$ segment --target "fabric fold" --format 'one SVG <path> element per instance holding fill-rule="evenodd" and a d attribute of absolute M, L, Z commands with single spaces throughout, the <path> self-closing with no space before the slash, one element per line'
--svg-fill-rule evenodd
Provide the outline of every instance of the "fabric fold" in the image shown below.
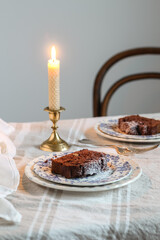
<path fill-rule="evenodd" d="M 14 131 L 14 127 L 5 122 L 1 119 L 0 120 L 0 171 L 0 218 L 2 218 L 8 221 L 12 222 L 17 223 L 21 221 L 21 215 L 7 199 L 4 199 L 10 194 L 11 194 L 17 190 L 19 184 L 20 178 L 19 172 L 16 166 L 15 162 L 13 158 L 16 154 L 16 149 L 13 143 L 9 137 L 8 135 L 12 133 Z"/>
<path fill-rule="evenodd" d="M 0 201 L 0 218 L 2 218 L 6 220 L 6 221 L 15 222 L 13 223 L 18 223 L 20 222 L 22 217 L 21 215 L 14 207 L 9 201 L 3 198 L 1 198 Z"/>

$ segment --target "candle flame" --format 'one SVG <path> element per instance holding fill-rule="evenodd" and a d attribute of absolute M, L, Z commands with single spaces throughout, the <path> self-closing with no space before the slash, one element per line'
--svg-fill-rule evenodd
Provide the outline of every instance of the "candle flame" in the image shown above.
<path fill-rule="evenodd" d="M 56 59 L 56 50 L 54 46 L 53 46 L 51 51 L 51 55 L 52 61 L 55 61 Z"/>

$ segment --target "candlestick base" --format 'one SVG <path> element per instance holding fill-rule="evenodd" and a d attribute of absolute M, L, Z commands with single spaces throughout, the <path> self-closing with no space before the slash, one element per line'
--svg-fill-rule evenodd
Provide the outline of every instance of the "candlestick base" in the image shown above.
<path fill-rule="evenodd" d="M 60 112 L 64 111 L 66 109 L 62 107 L 61 106 L 59 110 L 50 110 L 47 106 L 44 110 L 48 112 L 49 112 L 49 117 L 52 122 L 53 122 L 53 126 L 52 127 L 53 131 L 50 137 L 40 145 L 40 149 L 44 151 L 55 152 L 59 152 L 68 150 L 70 148 L 69 144 L 62 139 L 60 137 L 58 133 L 57 132 L 57 128 L 56 124 L 60 117 Z"/>

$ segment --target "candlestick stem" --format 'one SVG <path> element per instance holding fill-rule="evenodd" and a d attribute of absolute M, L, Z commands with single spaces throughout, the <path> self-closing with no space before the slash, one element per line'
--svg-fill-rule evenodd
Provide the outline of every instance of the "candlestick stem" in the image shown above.
<path fill-rule="evenodd" d="M 59 110 L 50 110 L 49 107 L 46 107 L 44 110 L 48 112 L 49 112 L 49 117 L 53 124 L 53 126 L 51 127 L 53 131 L 50 137 L 45 141 L 41 144 L 40 149 L 44 151 L 56 152 L 60 152 L 63 151 L 68 150 L 70 146 L 62 139 L 60 137 L 57 131 L 57 123 L 60 118 L 60 112 L 64 111 L 65 109 L 62 107 L 61 106 Z"/>

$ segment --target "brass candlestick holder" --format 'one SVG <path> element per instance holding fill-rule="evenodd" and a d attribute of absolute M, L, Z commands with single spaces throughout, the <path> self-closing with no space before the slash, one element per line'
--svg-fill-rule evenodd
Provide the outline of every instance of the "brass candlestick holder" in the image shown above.
<path fill-rule="evenodd" d="M 53 130 L 53 131 L 50 137 L 45 141 L 41 144 L 40 149 L 44 151 L 56 152 L 60 152 L 63 151 L 68 150 L 70 146 L 62 139 L 60 137 L 57 131 L 57 122 L 60 118 L 60 113 L 66 109 L 62 107 L 61 106 L 59 110 L 50 110 L 49 107 L 47 107 L 43 110 L 49 112 L 49 117 L 52 122 L 53 122 L 53 126 L 51 127 Z"/>

